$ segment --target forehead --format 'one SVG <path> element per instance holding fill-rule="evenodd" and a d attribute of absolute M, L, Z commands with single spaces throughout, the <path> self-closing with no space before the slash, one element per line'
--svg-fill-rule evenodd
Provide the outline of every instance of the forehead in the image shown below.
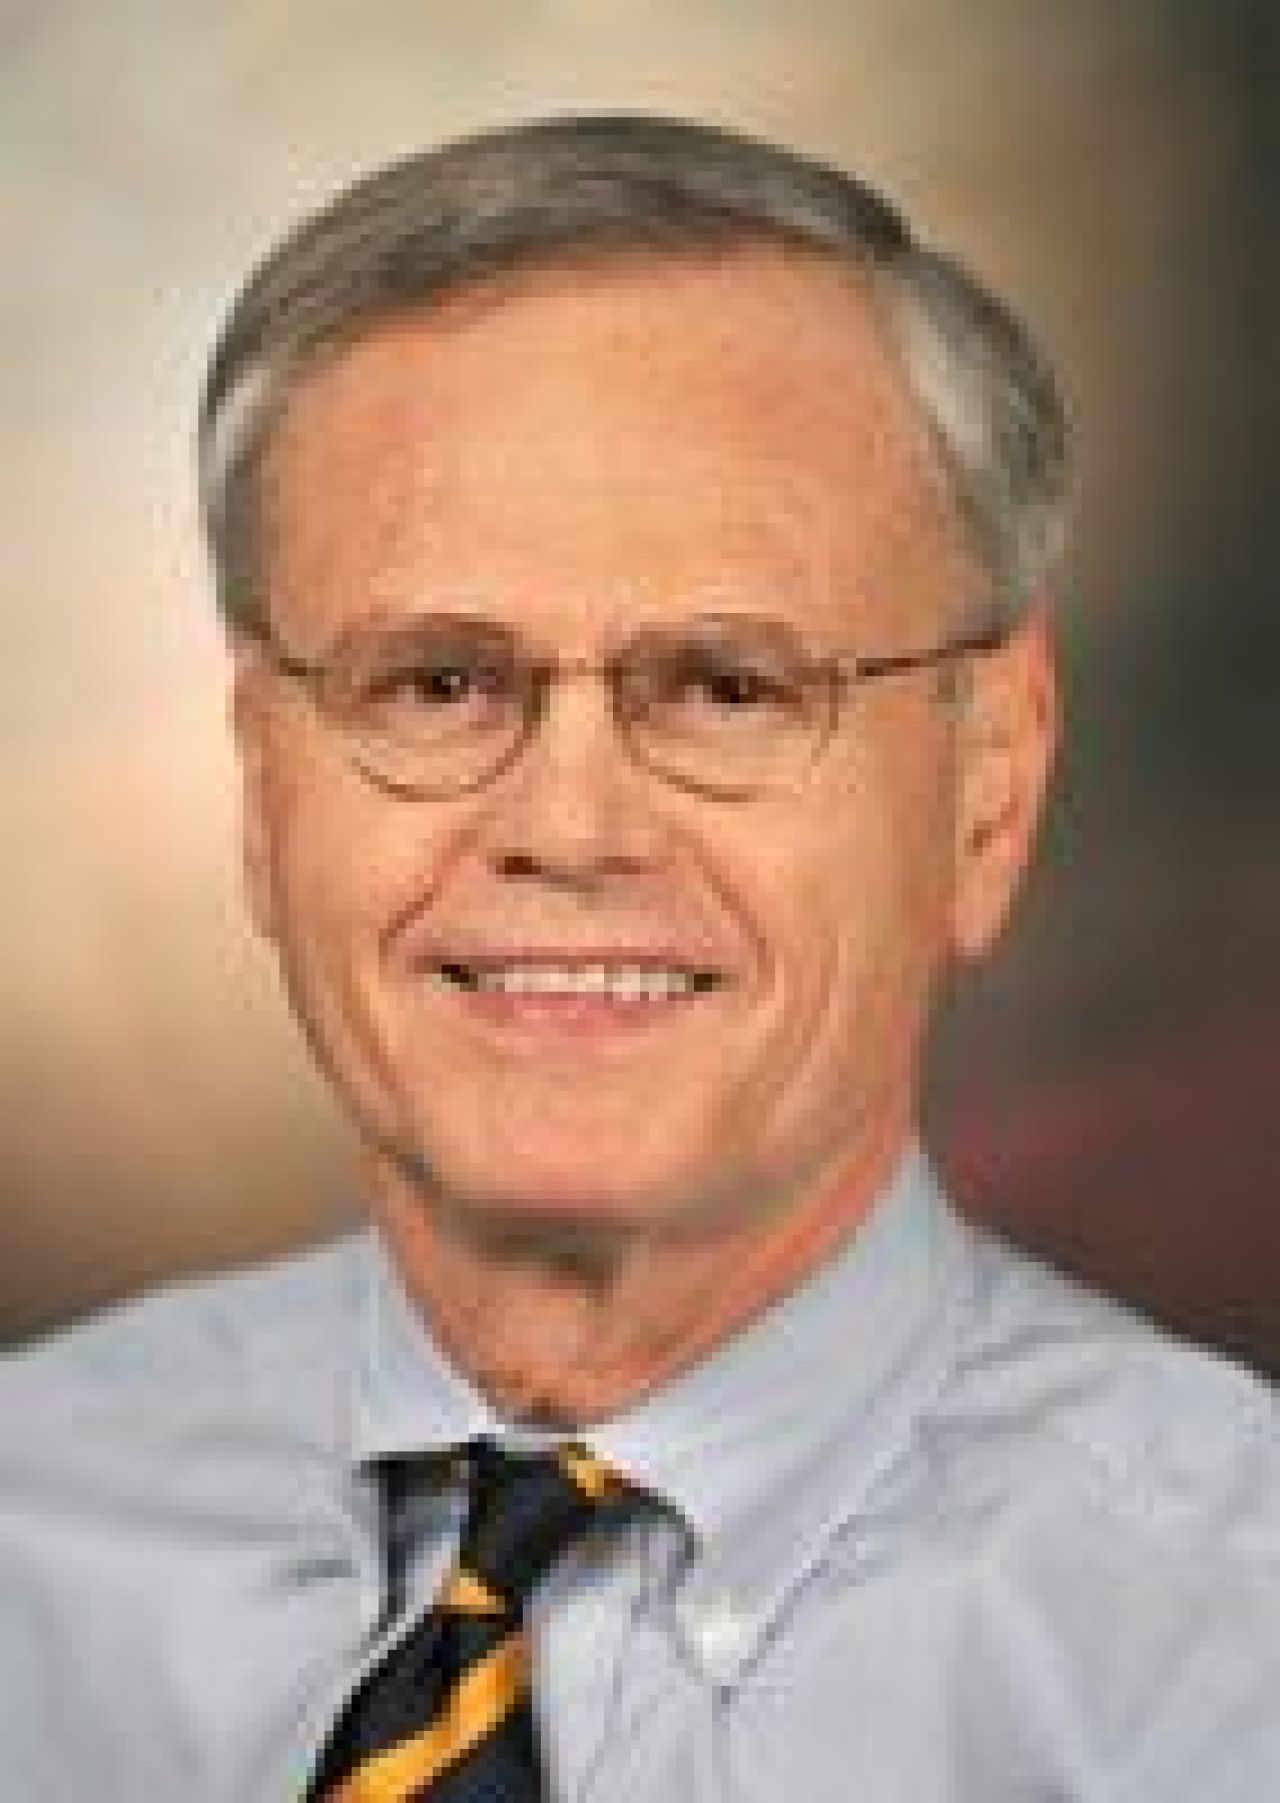
<path fill-rule="evenodd" d="M 568 625 L 562 615 L 650 614 L 743 600 L 801 614 L 891 596 L 900 610 L 960 577 L 962 546 L 928 431 L 857 273 L 813 256 L 752 249 L 709 261 L 649 259 L 542 273 L 383 325 L 304 378 L 290 399 L 264 460 L 264 504 L 271 604 L 341 623 L 354 612 L 408 608 L 424 598 Z"/>

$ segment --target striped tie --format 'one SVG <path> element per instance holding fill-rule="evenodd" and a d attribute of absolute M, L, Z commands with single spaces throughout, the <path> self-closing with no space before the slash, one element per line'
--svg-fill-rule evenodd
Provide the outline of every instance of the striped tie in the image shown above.
<path fill-rule="evenodd" d="M 545 1796 L 531 1699 L 529 1651 L 524 1624 L 525 1604 L 559 1557 L 591 1522 L 632 1514 L 638 1495 L 588 1450 L 576 1444 L 537 1454 L 507 1452 L 488 1440 L 470 1442 L 470 1503 L 454 1571 L 424 1620 L 368 1675 L 339 1718 L 308 1794 L 313 1803 L 528 1803 Z"/>

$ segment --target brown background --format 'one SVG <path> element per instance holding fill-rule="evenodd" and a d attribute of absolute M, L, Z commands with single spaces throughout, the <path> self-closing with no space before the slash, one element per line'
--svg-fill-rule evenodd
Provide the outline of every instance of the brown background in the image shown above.
<path fill-rule="evenodd" d="M 1280 1370 L 1280 884 L 1273 664 L 1275 369 L 1262 246 L 1277 194 L 1266 185 L 1279 67 L 1262 0 L 387 0 L 0 1 L 0 227 L 7 254 L 0 329 L 5 516 L 0 713 L 5 919 L 0 955 L 0 1337 L 13 1338 L 171 1272 L 209 1267 L 291 1244 L 347 1218 L 349 1152 L 239 916 L 219 655 L 193 520 L 187 452 L 194 391 L 214 323 L 246 266 L 287 222 L 357 170 L 455 130 L 553 108 L 625 106 L 688 110 L 775 135 L 869 173 L 1020 303 L 1067 372 L 1083 445 L 1079 539 L 1061 596 L 1071 744 L 1042 862 L 1006 950 L 958 999 L 940 1034 L 931 1118 L 952 1175 L 976 1209 L 1189 1330 Z"/>

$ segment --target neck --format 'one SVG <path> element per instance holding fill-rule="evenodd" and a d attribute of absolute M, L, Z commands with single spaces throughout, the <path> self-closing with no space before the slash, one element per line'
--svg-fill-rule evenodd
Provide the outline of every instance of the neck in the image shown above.
<path fill-rule="evenodd" d="M 380 1227 L 407 1291 L 451 1362 L 509 1419 L 570 1428 L 610 1417 L 703 1358 L 816 1271 L 866 1218 L 902 1156 L 905 1134 L 857 1153 L 802 1194 L 700 1236 L 632 1226 L 587 1229 L 541 1223 L 531 1213 L 499 1220 L 447 1205 L 383 1159 L 376 1161 L 370 1186 Z"/>

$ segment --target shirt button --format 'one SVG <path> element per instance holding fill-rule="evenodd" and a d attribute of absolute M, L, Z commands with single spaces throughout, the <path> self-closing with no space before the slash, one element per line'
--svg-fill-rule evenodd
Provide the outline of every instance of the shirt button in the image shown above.
<path fill-rule="evenodd" d="M 690 1610 L 687 1620 L 691 1638 L 703 1663 L 716 1675 L 725 1673 L 734 1663 L 744 1648 L 749 1630 L 749 1624 L 735 1598 L 726 1592 L 708 1599 L 695 1610 Z"/>

